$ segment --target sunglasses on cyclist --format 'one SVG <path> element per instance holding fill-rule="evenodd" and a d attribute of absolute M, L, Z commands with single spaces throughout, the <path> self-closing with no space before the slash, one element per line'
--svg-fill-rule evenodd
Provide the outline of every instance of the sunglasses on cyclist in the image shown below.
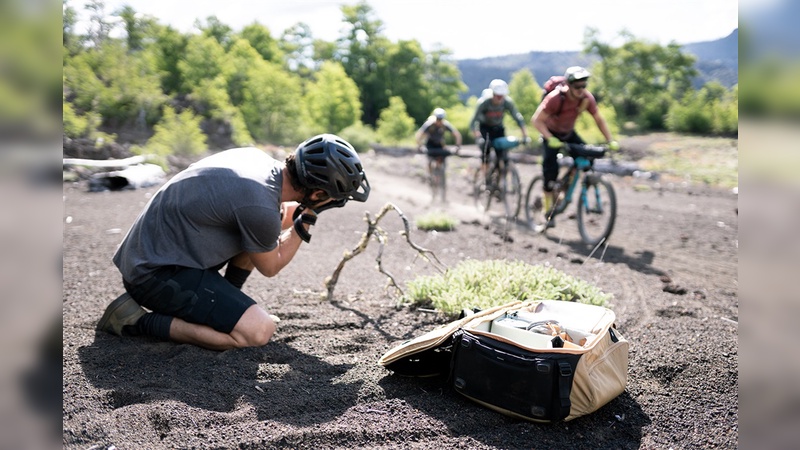
<path fill-rule="evenodd" d="M 584 89 L 587 87 L 587 83 L 574 83 L 570 86 L 573 88 L 578 89 Z"/>

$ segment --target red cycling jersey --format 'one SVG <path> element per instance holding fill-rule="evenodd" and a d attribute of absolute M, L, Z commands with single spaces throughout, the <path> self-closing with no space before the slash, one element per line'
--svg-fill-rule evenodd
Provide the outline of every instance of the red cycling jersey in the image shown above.
<path fill-rule="evenodd" d="M 572 99 L 565 91 L 567 87 L 558 88 L 549 93 L 542 101 L 542 108 L 549 115 L 545 123 L 548 129 L 555 135 L 562 136 L 569 134 L 573 131 L 578 115 L 585 110 L 594 115 L 597 111 L 597 102 L 593 95 L 588 91 L 584 90 L 582 97 L 578 99 Z"/>

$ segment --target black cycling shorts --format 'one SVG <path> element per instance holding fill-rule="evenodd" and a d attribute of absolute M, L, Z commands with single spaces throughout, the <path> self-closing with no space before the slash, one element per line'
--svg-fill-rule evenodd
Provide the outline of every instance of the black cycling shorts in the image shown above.
<path fill-rule="evenodd" d="M 207 325 L 220 332 L 229 334 L 241 318 L 245 311 L 256 302 L 226 280 L 217 270 L 209 269 L 204 270 L 177 266 L 166 266 L 157 270 L 151 278 L 135 286 L 123 280 L 126 290 L 140 305 L 157 313 L 180 318 L 191 323 Z"/>

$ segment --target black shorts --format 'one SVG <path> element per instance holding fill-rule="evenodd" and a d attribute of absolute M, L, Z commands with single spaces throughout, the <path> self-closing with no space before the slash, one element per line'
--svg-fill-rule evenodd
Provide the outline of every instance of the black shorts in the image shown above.
<path fill-rule="evenodd" d="M 207 325 L 220 332 L 230 333 L 248 308 L 257 303 L 225 279 L 216 269 L 196 269 L 177 266 L 167 266 L 157 270 L 151 278 L 139 284 L 134 285 L 123 280 L 126 290 L 140 305 L 157 313 L 180 318 L 191 323 Z"/>
<path fill-rule="evenodd" d="M 430 158 L 437 158 L 450 156 L 452 153 L 448 150 L 442 147 L 435 147 L 427 146 L 427 156 Z"/>

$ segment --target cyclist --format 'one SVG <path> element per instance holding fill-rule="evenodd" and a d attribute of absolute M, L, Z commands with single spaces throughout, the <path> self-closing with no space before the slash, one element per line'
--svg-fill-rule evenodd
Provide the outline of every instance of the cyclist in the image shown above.
<path fill-rule="evenodd" d="M 152 197 L 126 235 L 112 259 L 122 275 L 126 292 L 108 305 L 97 329 L 118 335 L 146 335 L 217 350 L 265 345 L 276 330 L 275 319 L 240 289 L 254 268 L 267 277 L 275 276 L 292 260 L 302 243 L 310 240 L 309 227 L 315 223 L 319 213 L 333 207 L 343 207 L 349 200 L 366 201 L 370 190 L 360 159 L 351 145 L 334 134 L 322 134 L 306 140 L 281 162 L 261 150 L 251 147 L 226 150 L 200 160 L 175 176 Z M 217 271 L 227 265 L 224 277 Z"/>
<path fill-rule="evenodd" d="M 462 142 L 462 137 L 460 133 L 450 122 L 446 120 L 446 113 L 444 109 L 440 108 L 435 108 L 433 113 L 418 130 L 415 136 L 418 147 L 422 151 L 424 145 L 427 152 L 428 160 L 428 173 L 431 180 L 434 166 L 444 164 L 444 160 L 450 153 L 444 148 L 445 138 L 445 133 L 449 131 L 454 138 L 456 147 L 454 152 L 458 153 Z M 442 193 L 442 201 L 446 201 L 446 194 L 444 190 Z"/>
<path fill-rule="evenodd" d="M 595 98 L 586 88 L 588 80 L 591 75 L 589 71 L 579 66 L 572 66 L 565 70 L 565 84 L 556 88 L 544 97 L 531 119 L 531 123 L 541 134 L 541 140 L 544 150 L 542 165 L 544 181 L 543 187 L 544 211 L 548 212 L 547 228 L 555 227 L 555 220 L 549 213 L 555 202 L 554 186 L 559 170 L 557 157 L 565 142 L 581 144 L 585 143 L 574 129 L 577 118 L 583 111 L 588 111 L 592 116 L 597 126 L 607 141 L 610 150 L 619 150 L 619 144 L 614 140 L 605 120 L 599 111 Z"/>
<path fill-rule="evenodd" d="M 481 173 L 485 176 L 488 166 L 491 143 L 494 139 L 505 136 L 505 129 L 503 123 L 504 115 L 507 111 L 517 123 L 520 128 L 525 143 L 529 142 L 525 121 L 512 99 L 508 95 L 509 91 L 507 83 L 500 79 L 493 79 L 488 87 L 493 94 L 489 97 L 483 95 L 478 100 L 474 114 L 470 122 L 469 128 L 473 133 L 476 143 L 482 152 L 481 161 Z M 500 152 L 495 149 L 496 156 L 500 159 L 507 160 L 507 152 Z"/>

